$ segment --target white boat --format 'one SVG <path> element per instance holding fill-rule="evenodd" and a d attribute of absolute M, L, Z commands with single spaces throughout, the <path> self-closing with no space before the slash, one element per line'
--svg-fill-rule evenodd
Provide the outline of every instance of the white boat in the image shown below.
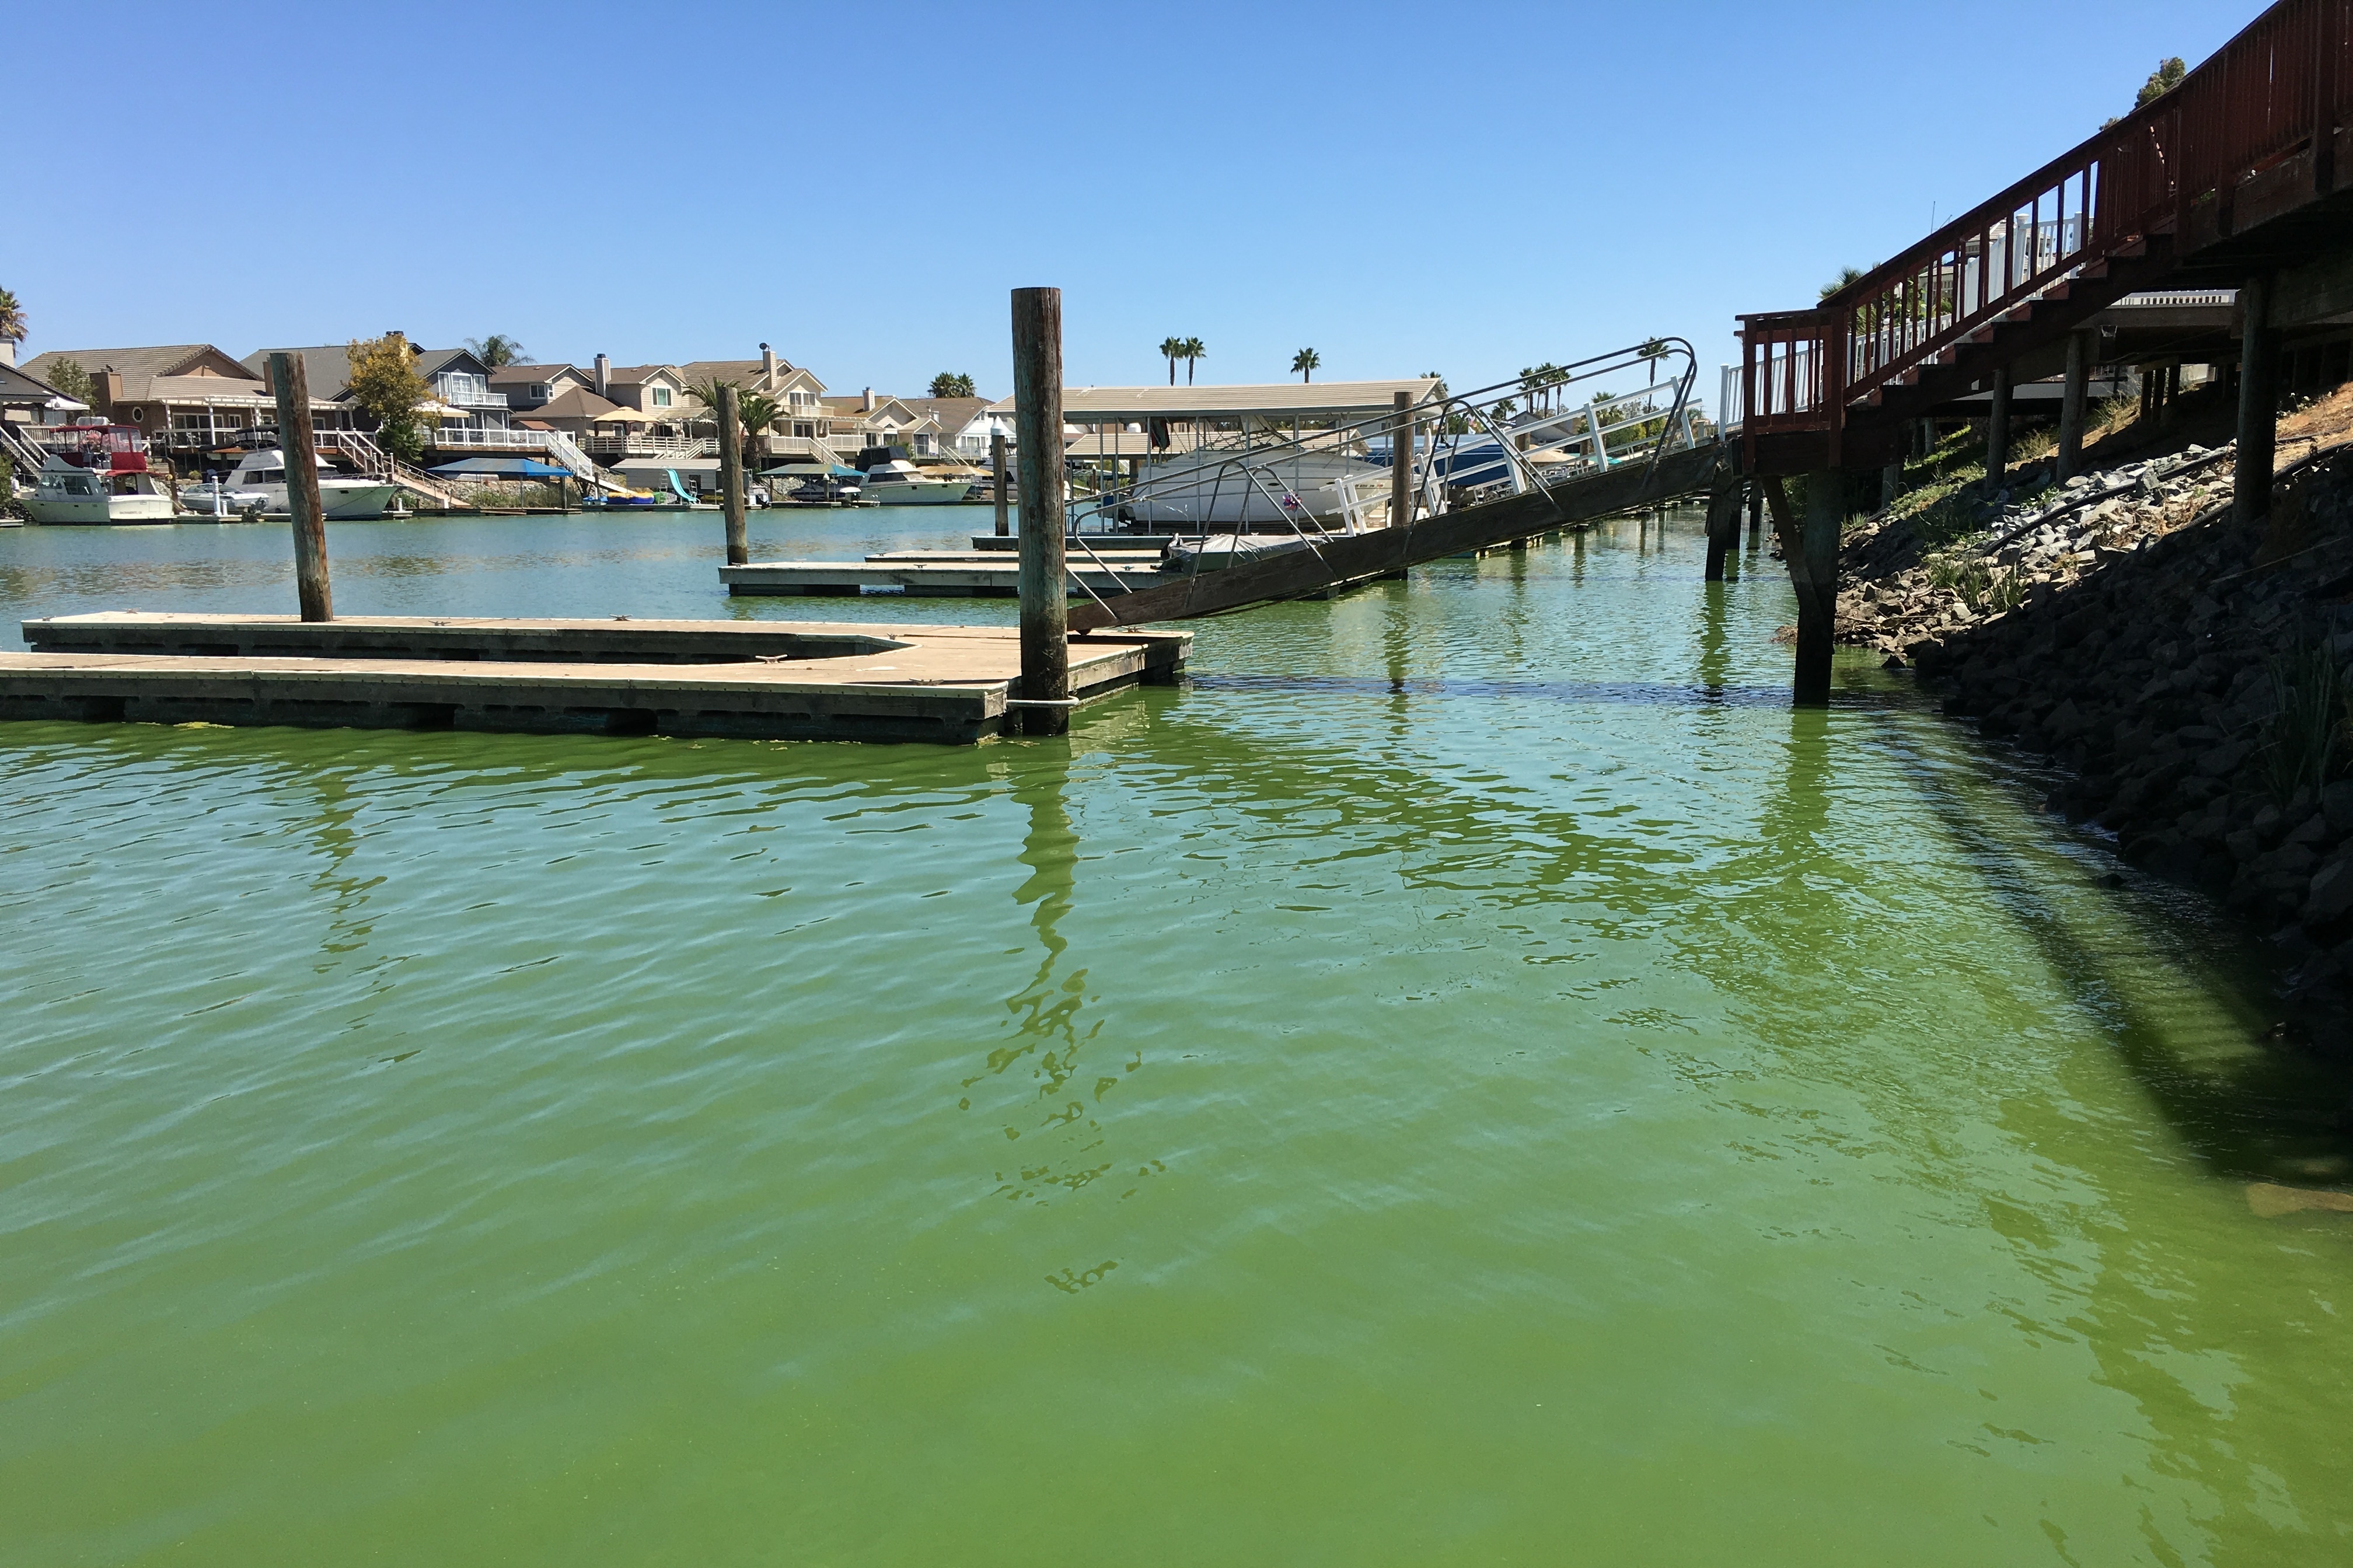
<path fill-rule="evenodd" d="M 967 479 L 934 479 L 923 476 L 910 461 L 894 458 L 868 468 L 861 488 L 864 499 L 883 505 L 960 504 L 966 500 L 973 483 Z"/>
<path fill-rule="evenodd" d="M 343 476 L 323 459 L 315 458 L 323 520 L 335 521 L 375 519 L 384 516 L 398 488 L 388 482 Z M 264 511 L 273 515 L 291 515 L 283 458 L 279 449 L 268 448 L 247 453 L 224 482 L 232 491 L 258 491 L 265 497 Z"/>
<path fill-rule="evenodd" d="M 186 518 L 193 521 L 240 521 L 252 513 L 268 510 L 269 497 L 260 489 L 238 489 L 221 479 L 180 486 L 179 496 Z"/>
<path fill-rule="evenodd" d="M 1249 453 L 1208 449 L 1145 458 L 1138 464 L 1134 482 L 1107 499 L 1105 510 L 1123 522 L 1189 531 L 1209 526 L 1310 524 L 1338 527 L 1346 521 L 1344 489 L 1388 483 L 1387 466 L 1346 453 L 1291 450 Z"/>
<path fill-rule="evenodd" d="M 142 471 L 111 471 L 81 468 L 53 456 L 37 475 L 33 492 L 21 500 L 27 517 L 36 524 L 71 525 L 121 523 L 169 523 L 175 516 L 172 491 L 154 475 Z"/>

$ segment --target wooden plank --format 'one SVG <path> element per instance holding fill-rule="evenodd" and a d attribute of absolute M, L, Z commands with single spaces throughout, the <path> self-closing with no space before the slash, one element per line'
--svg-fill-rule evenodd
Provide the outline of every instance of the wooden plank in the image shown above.
<path fill-rule="evenodd" d="M 1075 631 L 1221 614 L 1260 603 L 1295 598 L 1401 572 L 1413 565 L 1704 489 L 1731 456 L 1727 448 L 1708 447 L 1665 455 L 1655 467 L 1634 461 L 1555 487 L 1551 496 L 1536 490 L 1422 520 L 1409 527 L 1320 539 L 1314 552 L 1295 552 L 1141 590 L 1100 606 L 1090 603 L 1072 606 L 1068 622 Z"/>

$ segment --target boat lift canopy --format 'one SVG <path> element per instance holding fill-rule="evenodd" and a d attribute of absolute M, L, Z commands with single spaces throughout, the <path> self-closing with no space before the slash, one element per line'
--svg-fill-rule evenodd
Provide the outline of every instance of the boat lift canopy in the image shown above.
<path fill-rule="evenodd" d="M 568 469 L 528 458 L 470 458 L 435 467 L 426 471 L 437 477 L 461 477 L 511 479 L 568 479 L 573 477 Z"/>

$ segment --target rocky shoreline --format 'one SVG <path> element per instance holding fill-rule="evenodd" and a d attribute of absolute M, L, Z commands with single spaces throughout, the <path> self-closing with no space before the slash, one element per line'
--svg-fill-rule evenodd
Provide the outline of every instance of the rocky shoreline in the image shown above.
<path fill-rule="evenodd" d="M 2052 807 L 2113 834 L 2124 858 L 2155 874 L 2209 890 L 2284 955 L 2283 994 L 2300 1038 L 2335 1056 L 2353 1052 L 2353 387 L 2284 422 L 2270 524 L 2251 531 L 2232 517 L 2232 449 L 2193 444 L 2097 468 L 2060 488 L 2044 464 L 2013 468 L 1994 486 L 1981 479 L 1849 527 L 1836 624 L 1840 641 L 1873 647 L 1944 693 L 1946 710 L 2054 761 L 2073 775 L 2052 797 Z"/>

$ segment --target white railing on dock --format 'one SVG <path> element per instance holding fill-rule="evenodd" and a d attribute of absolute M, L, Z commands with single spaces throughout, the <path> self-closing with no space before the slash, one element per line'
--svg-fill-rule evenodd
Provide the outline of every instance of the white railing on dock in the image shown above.
<path fill-rule="evenodd" d="M 431 432 L 430 444 L 439 447 L 496 448 L 509 450 L 545 450 L 549 446 L 550 432 L 531 430 L 480 427 L 445 427 Z"/>

